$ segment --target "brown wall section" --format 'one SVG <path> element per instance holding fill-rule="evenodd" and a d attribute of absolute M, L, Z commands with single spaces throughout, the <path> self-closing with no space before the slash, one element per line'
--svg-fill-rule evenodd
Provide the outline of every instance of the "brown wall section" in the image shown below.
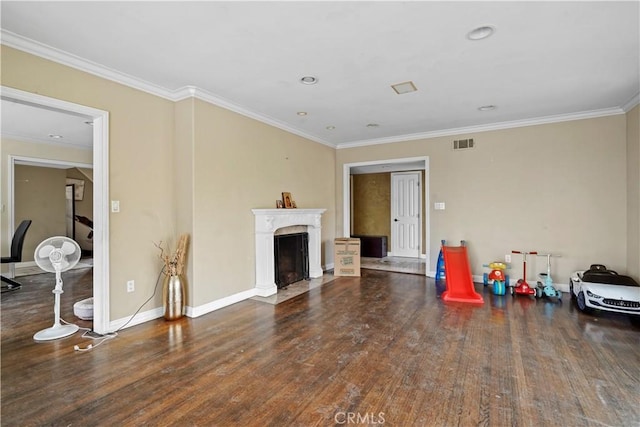
<path fill-rule="evenodd" d="M 353 175 L 353 235 L 366 235 L 387 236 L 389 243 L 391 238 L 390 221 L 391 184 L 389 173 L 377 173 L 373 174 Z"/>

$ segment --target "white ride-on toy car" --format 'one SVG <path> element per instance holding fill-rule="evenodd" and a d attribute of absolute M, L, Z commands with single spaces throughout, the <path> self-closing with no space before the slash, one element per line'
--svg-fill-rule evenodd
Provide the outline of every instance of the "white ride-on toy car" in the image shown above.
<path fill-rule="evenodd" d="M 590 312 L 594 310 L 603 310 L 630 315 L 632 323 L 640 326 L 640 286 L 632 277 L 617 274 L 614 270 L 609 270 L 602 264 L 592 264 L 588 271 L 575 271 L 570 278 L 570 288 L 571 298 L 575 300 L 577 307 L 584 312 Z"/>

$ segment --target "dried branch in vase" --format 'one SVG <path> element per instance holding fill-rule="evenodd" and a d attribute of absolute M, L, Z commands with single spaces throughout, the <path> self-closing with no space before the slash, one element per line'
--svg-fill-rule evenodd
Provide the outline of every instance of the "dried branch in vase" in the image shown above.
<path fill-rule="evenodd" d="M 176 250 L 174 254 L 170 255 L 165 254 L 164 248 L 162 246 L 162 242 L 155 244 L 160 250 L 160 258 L 164 264 L 163 273 L 169 276 L 183 275 L 185 268 L 188 244 L 189 240 L 189 234 L 184 234 L 180 236 Z"/>

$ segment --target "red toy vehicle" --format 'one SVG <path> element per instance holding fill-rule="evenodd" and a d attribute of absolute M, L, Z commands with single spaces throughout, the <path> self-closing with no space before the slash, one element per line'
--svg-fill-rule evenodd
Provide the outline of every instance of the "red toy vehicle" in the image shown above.
<path fill-rule="evenodd" d="M 513 297 L 517 294 L 525 295 L 536 296 L 536 287 L 531 287 L 526 281 L 526 259 L 527 255 L 537 255 L 536 251 L 529 252 L 517 251 L 512 251 L 512 253 L 517 254 L 523 254 L 523 278 L 518 280 L 516 287 L 510 287 L 510 292 Z"/>

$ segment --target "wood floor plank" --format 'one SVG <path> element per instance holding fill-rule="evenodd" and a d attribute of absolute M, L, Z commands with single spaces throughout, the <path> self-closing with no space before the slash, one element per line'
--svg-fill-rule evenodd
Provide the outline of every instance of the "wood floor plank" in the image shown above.
<path fill-rule="evenodd" d="M 180 426 L 317 426 L 358 424 L 400 426 L 555 426 L 559 425 L 640 426 L 640 332 L 626 317 L 605 313 L 587 316 L 575 309 L 567 296 L 562 304 L 516 296 L 493 296 L 488 288 L 477 285 L 486 302 L 483 306 L 443 302 L 439 297 L 442 288 L 423 276 L 365 270 L 361 278 L 340 278 L 275 306 L 255 300 L 247 300 L 195 319 L 184 318 L 171 322 L 159 319 L 120 331 L 117 337 L 86 353 L 73 352 L 74 343 L 84 347 L 90 342 L 78 336 L 41 344 L 33 341 L 32 334 L 52 324 L 51 276 L 43 275 L 21 277 L 24 289 L 1 296 L 1 421 L 6 426 L 129 425 Z M 90 273 L 77 271 L 65 277 L 62 316 L 84 326 L 92 325 L 73 318 L 72 303 L 91 295 Z"/>

